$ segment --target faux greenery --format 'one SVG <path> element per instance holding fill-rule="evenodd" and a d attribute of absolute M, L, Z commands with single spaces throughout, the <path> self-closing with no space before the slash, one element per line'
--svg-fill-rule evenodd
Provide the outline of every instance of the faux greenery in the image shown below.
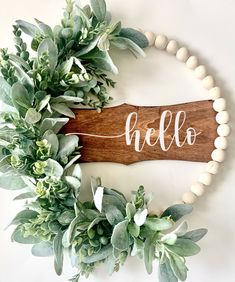
<path fill-rule="evenodd" d="M 72 264 L 78 269 L 77 273 L 70 281 L 77 282 L 81 276 L 88 277 L 99 264 L 106 263 L 109 274 L 119 270 L 130 254 L 143 259 L 148 273 L 152 273 L 152 264 L 154 260 L 159 260 L 159 281 L 166 282 L 185 281 L 188 269 L 185 265 L 185 257 L 197 254 L 201 248 L 195 243 L 205 235 L 206 229 L 201 229 L 188 232 L 185 221 L 175 228 L 175 223 L 193 209 L 188 205 L 177 205 L 170 207 L 159 216 L 148 213 L 148 204 L 151 199 L 142 186 L 133 194 L 130 202 L 118 191 L 104 187 L 99 179 L 92 179 L 93 200 L 83 203 L 80 198 L 81 169 L 77 162 L 80 156 L 78 137 L 60 134 L 60 130 L 74 115 L 72 109 L 85 104 L 100 111 L 102 107 L 108 104 L 111 98 L 106 87 L 115 87 L 114 81 L 108 76 L 110 72 L 117 75 L 118 71 L 109 53 L 111 47 L 130 50 L 135 56 L 144 56 L 144 49 L 148 44 L 146 37 L 136 30 L 122 27 L 120 22 L 113 24 L 104 0 L 91 0 L 91 4 L 82 8 L 67 0 L 67 5 L 61 24 L 52 28 L 36 19 L 36 25 L 20 20 L 15 23 L 13 31 L 15 38 L 16 54 L 10 54 L 7 49 L 0 49 L 0 96 L 2 103 L 9 106 L 8 112 L 1 112 L 0 137 L 0 187 L 12 190 L 23 190 L 14 200 L 26 200 L 23 210 L 16 215 L 11 224 L 16 226 L 11 240 L 23 244 L 32 244 L 32 255 L 43 257 L 53 255 L 56 274 L 61 275 L 63 268 L 63 259 L 65 250 L 69 252 Z M 31 49 L 23 40 L 23 33 L 31 37 Z"/>

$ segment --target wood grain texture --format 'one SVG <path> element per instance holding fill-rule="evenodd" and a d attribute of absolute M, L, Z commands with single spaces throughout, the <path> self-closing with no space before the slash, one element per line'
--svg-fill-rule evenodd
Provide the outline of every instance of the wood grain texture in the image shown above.
<path fill-rule="evenodd" d="M 83 146 L 81 150 L 81 162 L 114 162 L 128 164 L 148 160 L 182 160 L 189 161 L 206 162 L 211 159 L 211 154 L 214 149 L 214 140 L 217 136 L 217 124 L 215 120 L 216 113 L 213 109 L 212 105 L 212 101 L 200 101 L 189 103 L 166 106 L 145 107 L 139 106 L 135 106 L 124 104 L 120 106 L 109 108 L 105 108 L 100 114 L 95 110 L 81 109 L 75 110 L 76 118 L 70 120 L 68 124 L 63 128 L 63 133 L 71 133 L 76 132 L 99 135 L 110 136 L 122 134 L 125 130 L 125 126 L 127 117 L 131 112 L 138 112 L 138 121 L 136 129 L 140 130 L 141 136 L 141 142 L 143 142 L 148 128 L 156 128 L 156 136 L 158 133 L 160 117 L 163 111 L 168 110 L 172 112 L 174 117 L 178 111 L 185 111 L 187 115 L 187 119 L 181 131 L 180 140 L 184 140 L 186 136 L 186 129 L 191 126 L 202 133 L 197 137 L 196 142 L 193 146 L 186 144 L 179 149 L 174 142 L 169 151 L 163 151 L 158 143 L 153 147 L 146 145 L 142 152 L 135 152 L 133 143 L 127 147 L 125 136 L 114 139 L 99 138 L 90 136 L 79 136 L 80 140 L 80 145 Z M 167 132 L 165 141 L 169 143 L 174 133 L 174 124 L 172 123 Z"/>

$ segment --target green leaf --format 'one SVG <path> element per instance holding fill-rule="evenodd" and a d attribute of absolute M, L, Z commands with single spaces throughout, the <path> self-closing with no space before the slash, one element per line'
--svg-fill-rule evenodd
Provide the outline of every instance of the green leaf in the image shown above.
<path fill-rule="evenodd" d="M 123 37 L 127 38 L 132 41 L 136 44 L 141 48 L 145 48 L 148 47 L 148 41 L 145 35 L 137 30 L 136 29 L 128 28 L 122 28 L 120 34 L 121 37 Z"/>
<path fill-rule="evenodd" d="M 154 245 L 155 238 L 155 234 L 153 237 L 149 237 L 145 240 L 144 249 L 144 260 L 146 269 L 148 274 L 151 274 L 152 272 L 152 264 L 154 259 L 155 253 L 155 243 Z"/>
<path fill-rule="evenodd" d="M 182 236 L 181 237 L 181 238 L 186 239 L 192 240 L 192 241 L 196 242 L 200 240 L 207 234 L 208 230 L 206 229 L 205 229 L 201 228 L 203 229 L 198 229 L 191 231 L 188 232 Z"/>
<path fill-rule="evenodd" d="M 116 23 L 112 25 L 111 25 L 109 33 L 113 35 L 119 35 L 121 31 L 121 22 L 120 21 Z"/>
<path fill-rule="evenodd" d="M 71 176 L 65 176 L 64 179 L 67 184 L 74 190 L 76 198 L 79 195 L 81 183 L 79 179 L 75 177 Z"/>
<path fill-rule="evenodd" d="M 113 206 L 110 206 L 105 209 L 105 214 L 107 219 L 109 223 L 113 226 L 124 220 L 124 217 L 122 213 L 117 207 Z"/>
<path fill-rule="evenodd" d="M 21 20 L 17 20 L 16 22 L 24 33 L 26 33 L 26 34 L 31 36 L 32 37 L 36 37 L 34 36 L 40 34 L 40 32 L 37 26 L 34 25 L 25 21 Z"/>
<path fill-rule="evenodd" d="M 104 33 L 100 38 L 98 43 L 97 46 L 101 51 L 108 51 L 110 46 L 109 37 L 108 39 L 108 34 L 106 33 Z"/>
<path fill-rule="evenodd" d="M 27 193 L 23 193 L 14 198 L 14 200 L 22 200 L 32 198 L 34 198 L 38 195 L 36 193 L 32 192 L 25 192 Z"/>
<path fill-rule="evenodd" d="M 75 231 L 76 231 L 75 229 L 80 220 L 79 217 L 77 217 L 73 219 L 68 228 L 63 237 L 64 237 L 63 240 L 63 245 L 66 247 L 70 246 L 73 240 L 74 234 L 75 236 Z"/>
<path fill-rule="evenodd" d="M 161 231 L 169 229 L 173 226 L 173 223 L 171 219 L 167 218 L 168 217 L 162 218 L 148 217 L 146 220 L 144 225 L 151 229 L 151 230 L 156 231 Z"/>
<path fill-rule="evenodd" d="M 173 246 L 167 245 L 167 249 L 168 249 L 174 253 L 178 254 L 179 256 L 188 257 L 186 256 L 191 256 L 195 255 L 200 252 L 200 247 L 192 241 L 188 239 L 186 239 L 178 238 Z"/>
<path fill-rule="evenodd" d="M 122 50 L 124 50 L 128 49 L 137 57 L 141 56 L 144 57 L 147 55 L 145 53 L 136 43 L 129 39 L 124 37 L 114 37 L 111 42 L 114 46 Z"/>
<path fill-rule="evenodd" d="M 193 209 L 191 205 L 183 204 L 178 204 L 173 206 L 172 206 L 166 209 L 161 216 L 162 218 L 165 217 L 171 216 L 171 219 L 176 222 L 184 216 L 192 212 L 192 208 Z"/>
<path fill-rule="evenodd" d="M 90 3 L 91 1 L 91 6 L 95 16 L 99 22 L 103 22 L 105 19 L 107 10 L 105 0 L 91 0 Z"/>
<path fill-rule="evenodd" d="M 107 52 L 100 51 L 97 47 L 90 52 L 83 56 L 82 55 L 82 59 L 85 59 L 92 60 L 92 63 L 96 66 L 101 70 L 107 71 L 112 73 L 116 75 L 117 73 L 118 75 L 118 70 L 116 66 L 114 64 L 108 52 L 106 51 Z"/>
<path fill-rule="evenodd" d="M 72 210 L 68 210 L 66 211 L 65 211 L 59 216 L 57 220 L 58 220 L 58 222 L 62 225 L 69 225 L 75 217 L 75 212 Z"/>
<path fill-rule="evenodd" d="M 128 230 L 131 236 L 134 237 L 138 237 L 140 233 L 140 226 L 139 226 L 134 223 L 129 223 L 128 228 Z"/>
<path fill-rule="evenodd" d="M 71 109 L 64 103 L 53 103 L 52 105 L 51 103 L 51 108 L 55 111 L 63 115 L 71 118 L 75 118 L 75 115 Z"/>
<path fill-rule="evenodd" d="M 161 264 L 159 264 L 159 282 L 178 282 L 178 280 L 171 268 L 170 264 L 168 259 L 166 259 L 165 263 Z"/>
<path fill-rule="evenodd" d="M 42 122 L 41 126 L 40 127 L 41 132 L 44 133 L 48 130 L 52 130 L 56 135 L 60 130 L 69 120 L 68 118 L 45 118 Z"/>
<path fill-rule="evenodd" d="M 36 19 L 35 20 L 37 23 L 40 29 L 44 34 L 44 35 L 49 37 L 53 39 L 54 37 L 53 32 L 50 26 Z"/>
<path fill-rule="evenodd" d="M 15 242 L 23 244 L 35 244 L 40 243 L 41 240 L 38 238 L 32 237 L 34 236 L 29 236 L 25 237 L 23 231 L 21 230 L 21 226 L 18 226 L 13 233 L 11 237 L 12 241 Z"/>
<path fill-rule="evenodd" d="M 128 219 L 131 220 L 134 216 L 136 212 L 136 210 L 135 205 L 134 205 L 131 203 L 127 203 L 126 208 L 126 214 Z"/>
<path fill-rule="evenodd" d="M 59 136 L 59 149 L 57 157 L 58 159 L 62 157 L 71 155 L 75 150 L 78 146 L 78 142 L 79 140 L 78 136 L 74 135 L 70 135 L 66 136 L 67 135 L 63 135 Z"/>
<path fill-rule="evenodd" d="M 176 277 L 181 281 L 185 281 L 187 277 L 187 267 L 185 265 L 184 259 L 180 257 L 177 255 L 170 253 L 169 255 L 169 259 L 171 268 L 173 271 Z"/>
<path fill-rule="evenodd" d="M 102 187 L 97 187 L 97 188 L 94 194 L 94 202 L 95 206 L 100 213 L 102 212 L 102 204 L 103 200 L 104 188 Z"/>
<path fill-rule="evenodd" d="M 33 108 L 29 108 L 26 113 L 25 118 L 26 122 L 30 123 L 31 124 L 35 124 L 40 121 L 42 116 L 40 116 L 42 115 Z"/>
<path fill-rule="evenodd" d="M 12 66 L 13 65 L 15 69 L 16 75 L 18 78 L 19 82 L 21 82 L 25 87 L 33 98 L 34 92 L 34 83 L 32 79 L 29 76 L 23 69 L 23 68 L 14 62 L 12 62 Z"/>
<path fill-rule="evenodd" d="M 188 227 L 188 226 L 186 222 L 183 222 L 172 232 L 178 236 L 182 236 L 186 234 Z"/>
<path fill-rule="evenodd" d="M 32 107 L 33 102 L 34 98 L 32 94 L 30 94 L 27 90 L 21 83 L 17 82 L 12 86 L 12 100 L 15 107 L 19 112 L 21 116 L 25 116 L 28 109 Z"/>
<path fill-rule="evenodd" d="M 126 206 L 127 202 L 127 201 L 124 195 L 120 192 L 114 189 L 105 188 L 104 186 L 104 191 L 106 195 L 114 196 L 116 198 L 121 202 L 124 207 Z M 100 185 L 101 187 L 101 184 Z"/>
<path fill-rule="evenodd" d="M 20 212 L 19 212 L 12 221 L 11 224 L 15 225 L 22 224 L 28 222 L 29 222 L 30 219 L 35 219 L 38 215 L 39 214 L 35 211 L 31 210 L 24 210 Z"/>
<path fill-rule="evenodd" d="M 125 214 L 125 205 L 122 204 L 124 203 L 120 200 L 121 199 L 113 195 L 110 195 L 104 194 L 102 204 L 102 208 L 105 212 L 109 207 L 110 206 L 114 206 L 119 209 L 122 213 L 123 214 Z"/>
<path fill-rule="evenodd" d="M 53 158 L 55 158 L 58 152 L 59 148 L 59 143 L 57 135 L 51 130 L 48 130 L 44 133 L 43 138 L 47 140 L 49 145 L 50 145 L 50 153 L 51 153 Z"/>
<path fill-rule="evenodd" d="M 39 112 L 43 110 L 48 104 L 50 102 L 51 96 L 52 95 L 47 95 L 39 102 L 38 109 Z"/>
<path fill-rule="evenodd" d="M 177 235 L 173 233 L 171 233 L 164 235 L 161 239 L 161 241 L 169 245 L 174 245 L 177 239 Z"/>
<path fill-rule="evenodd" d="M 41 257 L 48 257 L 53 255 L 53 247 L 51 243 L 49 242 L 41 242 L 37 244 L 36 244 L 33 246 L 31 251 L 34 256 Z"/>
<path fill-rule="evenodd" d="M 56 45 L 54 42 L 51 38 L 45 38 L 40 44 L 38 48 L 38 61 L 42 56 L 42 55 L 46 53 L 48 54 L 49 66 L 51 71 L 51 75 L 53 73 L 57 65 L 58 61 L 58 50 Z"/>
<path fill-rule="evenodd" d="M 20 57 L 14 54 L 9 54 L 9 58 L 11 62 L 12 61 L 26 69 L 27 71 L 31 70 L 30 66 L 29 66 L 27 62 L 26 64 L 26 61 Z"/>
<path fill-rule="evenodd" d="M 99 251 L 98 252 L 93 254 L 94 255 L 84 257 L 82 261 L 84 261 L 82 262 L 88 264 L 92 263 L 106 259 L 106 258 L 112 254 L 113 250 L 113 248 L 111 244 L 110 244 L 106 246 L 105 246 Z"/>
<path fill-rule="evenodd" d="M 0 77 L 0 100 L 2 100 L 2 102 L 8 105 L 13 106 L 12 100 L 11 97 L 11 86 L 6 82 L 4 78 Z"/>
<path fill-rule="evenodd" d="M 55 103 L 79 103 L 83 101 L 83 99 L 79 97 L 68 96 L 66 95 L 62 95 L 54 98 L 52 98 L 52 102 Z"/>
<path fill-rule="evenodd" d="M 135 225 L 142 226 L 145 222 L 148 214 L 148 210 L 146 209 L 142 210 L 138 210 L 134 216 L 134 222 L 137 224 Z"/>
<path fill-rule="evenodd" d="M 8 190 L 18 190 L 22 189 L 26 187 L 26 185 L 22 179 L 19 175 L 15 175 L 3 174 L 1 175 L 0 176 L 0 188 Z"/>
<path fill-rule="evenodd" d="M 141 259 L 143 258 L 144 248 L 144 242 L 137 238 L 134 238 L 134 242 L 133 247 L 131 252 L 131 256 L 137 256 L 141 258 Z"/>
<path fill-rule="evenodd" d="M 73 55 L 76 57 L 80 57 L 85 55 L 92 51 L 97 45 L 99 41 L 100 37 L 96 37 L 91 41 L 90 41 L 89 45 L 88 45 L 80 50 L 76 53 Z"/>
<path fill-rule="evenodd" d="M 82 177 L 82 173 L 81 166 L 78 164 L 74 164 L 76 165 L 71 166 L 69 170 L 71 175 L 72 176 L 73 176 L 79 179 L 80 181 Z"/>
<path fill-rule="evenodd" d="M 48 176 L 60 178 L 62 176 L 63 172 L 63 167 L 56 161 L 52 159 L 48 159 L 47 162 L 47 166 L 45 168 L 45 174 Z"/>
<path fill-rule="evenodd" d="M 69 160 L 69 161 L 64 168 L 64 170 L 65 170 L 69 169 L 73 164 L 74 166 L 74 164 L 81 156 L 82 155 L 78 154 L 77 155 L 71 158 L 71 160 Z"/>
<path fill-rule="evenodd" d="M 114 227 L 111 239 L 112 246 L 116 249 L 123 251 L 128 250 L 130 242 L 129 239 L 129 235 L 127 231 L 128 221 L 129 220 L 126 220 L 119 223 Z"/>
<path fill-rule="evenodd" d="M 63 247 L 62 243 L 63 233 L 61 232 L 59 232 L 54 239 L 53 243 L 54 257 L 55 255 L 54 261 L 54 265 L 56 273 L 60 276 L 62 274 L 63 266 L 63 257 L 64 259 L 63 252 Z"/>

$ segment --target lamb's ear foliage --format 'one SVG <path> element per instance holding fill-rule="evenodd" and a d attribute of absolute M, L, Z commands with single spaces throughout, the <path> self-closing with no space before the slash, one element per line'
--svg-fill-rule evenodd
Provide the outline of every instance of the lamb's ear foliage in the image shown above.
<path fill-rule="evenodd" d="M 79 137 L 73 135 L 67 136 L 61 133 L 63 127 L 74 115 L 73 109 L 85 104 L 100 111 L 111 100 L 107 88 L 115 86 L 115 82 L 109 77 L 109 73 L 117 74 L 118 70 L 110 54 L 112 47 L 131 51 L 136 57 L 145 55 L 143 50 L 148 44 L 147 38 L 137 30 L 122 27 L 121 22 L 113 23 L 104 0 L 91 0 L 90 4 L 82 8 L 74 4 L 73 0 L 67 0 L 67 4 L 61 24 L 53 28 L 38 20 L 33 24 L 21 20 L 17 21 L 13 28 L 16 50 L 15 54 L 9 54 L 7 49 L 0 49 L 0 100 L 11 110 L 0 114 L 0 187 L 11 190 L 21 190 L 14 200 L 27 200 L 23 210 L 17 214 L 10 224 L 16 225 L 11 239 L 15 242 L 32 245 L 32 254 L 41 257 L 53 255 L 56 274 L 61 275 L 63 268 L 64 251 L 68 252 L 73 266 L 77 266 L 79 272 L 70 281 L 77 282 L 81 276 L 88 277 L 100 263 L 106 263 L 110 274 L 118 270 L 130 254 L 143 259 L 148 273 L 152 273 L 153 261 L 158 258 L 160 264 L 159 275 L 161 282 L 185 281 L 187 274 L 185 263 L 185 257 L 197 254 L 201 248 L 195 243 L 206 234 L 205 228 L 187 232 L 187 224 L 183 223 L 174 229 L 174 223 L 193 209 L 188 205 L 175 205 L 165 210 L 161 216 L 148 214 L 148 205 L 152 195 L 146 195 L 143 185 L 133 194 L 129 203 L 121 192 L 103 186 L 100 179 L 91 178 L 93 200 L 81 203 L 80 194 L 82 172 L 78 161 L 80 157 Z M 22 32 L 32 38 L 30 47 L 23 41 Z M 32 58 L 30 48 L 38 54 Z"/>

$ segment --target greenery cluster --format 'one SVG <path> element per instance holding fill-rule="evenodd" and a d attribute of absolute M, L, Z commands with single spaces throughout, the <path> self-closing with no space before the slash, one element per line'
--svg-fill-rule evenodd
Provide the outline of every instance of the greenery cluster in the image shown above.
<path fill-rule="evenodd" d="M 19 19 L 13 29 L 15 40 L 16 54 L 10 54 L 7 49 L 0 49 L 0 99 L 10 109 L 0 114 L 0 187 L 12 190 L 23 190 L 14 200 L 26 200 L 24 209 L 16 215 L 12 222 L 16 227 L 12 235 L 12 241 L 24 244 L 32 244 L 32 254 L 42 257 L 54 255 L 54 264 L 57 275 L 62 274 L 64 251 L 69 251 L 72 264 L 79 270 L 70 281 L 77 282 L 82 275 L 88 277 L 100 263 L 106 263 L 110 274 L 119 269 L 129 255 L 143 258 L 148 273 L 152 273 L 152 263 L 156 258 L 160 263 L 159 276 L 161 282 L 185 281 L 187 274 L 184 257 L 195 255 L 200 250 L 196 242 L 205 235 L 206 229 L 201 229 L 187 232 L 187 226 L 185 222 L 172 231 L 176 221 L 193 210 L 189 205 L 176 205 L 169 208 L 160 216 L 148 214 L 148 206 L 151 196 L 146 196 L 143 186 L 134 192 L 130 202 L 118 191 L 102 186 L 100 179 L 92 179 L 93 200 L 83 203 L 80 198 L 81 170 L 77 162 L 80 156 L 79 149 L 79 140 L 77 136 L 67 136 L 60 133 L 61 128 L 74 116 L 72 109 L 85 105 L 101 110 L 111 99 L 106 88 L 115 86 L 114 81 L 107 74 L 111 72 L 117 75 L 118 71 L 109 54 L 110 47 L 130 50 L 135 56 L 144 55 L 143 49 L 148 45 L 146 37 L 136 30 L 122 27 L 120 22 L 113 24 L 104 0 L 91 0 L 89 5 L 82 8 L 67 0 L 67 5 L 61 24 L 52 28 L 36 19 L 37 26 Z M 22 34 L 31 36 L 31 49 L 23 40 Z"/>

